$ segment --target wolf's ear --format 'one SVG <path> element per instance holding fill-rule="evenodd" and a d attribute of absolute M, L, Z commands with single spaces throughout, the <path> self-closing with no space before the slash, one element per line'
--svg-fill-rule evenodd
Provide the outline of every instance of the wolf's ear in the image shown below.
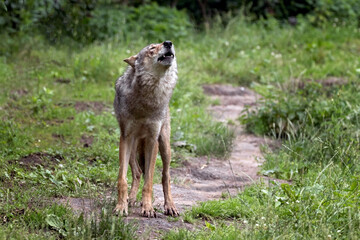
<path fill-rule="evenodd" d="M 135 68 L 135 62 L 138 56 L 137 55 L 133 55 L 135 56 L 132 56 L 126 59 L 124 59 L 124 62 L 128 63 L 132 68 Z"/>

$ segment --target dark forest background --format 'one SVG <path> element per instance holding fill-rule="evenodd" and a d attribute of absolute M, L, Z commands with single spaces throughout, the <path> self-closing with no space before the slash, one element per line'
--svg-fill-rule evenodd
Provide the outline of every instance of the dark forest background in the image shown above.
<path fill-rule="evenodd" d="M 232 17 L 241 13 L 250 21 L 262 21 L 269 18 L 275 18 L 282 22 L 296 25 L 299 17 L 306 18 L 313 24 L 319 26 L 329 21 L 343 21 L 360 22 L 360 1 L 356 0 L 240 0 L 160 0 L 156 1 L 146 0 L 45 0 L 1 0 L 0 5 L 0 34 L 12 35 L 22 33 L 41 33 L 49 40 L 54 42 L 65 37 L 70 38 L 83 43 L 87 43 L 119 35 L 126 40 L 128 32 L 138 32 L 146 39 L 161 39 L 165 36 L 175 38 L 187 36 L 190 30 L 194 28 L 198 30 L 207 29 L 218 19 L 224 27 Z"/>

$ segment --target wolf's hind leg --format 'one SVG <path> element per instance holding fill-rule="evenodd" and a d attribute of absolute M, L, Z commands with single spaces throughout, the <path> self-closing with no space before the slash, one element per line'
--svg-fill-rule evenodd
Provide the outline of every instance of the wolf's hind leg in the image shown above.
<path fill-rule="evenodd" d="M 170 136 L 170 125 L 169 120 L 163 127 L 160 133 L 159 142 L 159 149 L 161 157 L 163 164 L 162 181 L 164 196 L 164 214 L 167 215 L 175 216 L 179 216 L 179 213 L 174 204 L 171 193 L 170 178 L 170 163 L 171 159 Z"/>

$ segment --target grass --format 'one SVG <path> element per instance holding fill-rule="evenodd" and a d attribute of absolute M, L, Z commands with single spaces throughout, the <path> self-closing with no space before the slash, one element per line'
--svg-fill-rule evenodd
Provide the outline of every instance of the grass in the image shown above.
<path fill-rule="evenodd" d="M 116 39 L 84 46 L 71 42 L 64 44 L 51 45 L 39 36 L 27 36 L 28 41 L 14 37 L 12 44 L 0 46 L 8 49 L 6 54 L 0 58 L 1 87 L 0 92 L 0 169 L 0 216 L 3 222 L 0 228 L 1 237 L 21 238 L 25 235 L 31 238 L 100 238 L 107 239 L 123 235 L 128 239 L 134 238 L 130 226 L 112 215 L 110 209 L 114 207 L 114 202 L 100 205 L 107 211 L 105 216 L 90 216 L 83 220 L 71 210 L 52 203 L 62 197 L 102 199 L 115 191 L 118 168 L 118 144 L 120 132 L 112 108 L 115 81 L 122 73 L 127 65 L 122 60 L 137 52 L 149 43 L 143 40 L 120 44 Z M 190 155 L 210 155 L 223 157 L 229 152 L 233 135 L 224 125 L 215 122 L 205 110 L 209 102 L 202 92 L 201 83 L 197 78 L 191 79 L 184 70 L 180 72 L 180 79 L 171 101 L 172 123 L 172 142 L 180 141 L 185 143 L 185 148 L 173 149 L 173 165 L 179 164 L 181 160 Z M 160 182 L 162 163 L 157 159 L 155 182 Z M 179 48 L 179 68 L 187 68 L 182 63 L 186 57 Z M 208 141 L 202 141 L 201 133 L 206 133 Z"/>
<path fill-rule="evenodd" d="M 252 132 L 273 136 L 281 139 L 283 147 L 277 150 L 266 149 L 265 162 L 261 170 L 264 175 L 290 180 L 291 184 L 271 182 L 270 186 L 264 183 L 250 186 L 233 198 L 201 203 L 185 214 L 184 219 L 190 222 L 206 219 L 205 227 L 192 232 L 182 229 L 168 233 L 164 239 L 250 239 L 269 238 L 292 239 L 358 239 L 360 234 L 359 183 L 359 103 L 358 88 L 360 61 L 358 54 L 360 43 L 360 29 L 350 24 L 330 25 L 326 28 L 316 28 L 301 20 L 296 27 L 281 25 L 271 19 L 264 23 L 249 23 L 241 17 L 236 17 L 224 28 L 216 23 L 209 33 L 193 33 L 180 42 L 173 40 L 177 51 L 179 80 L 171 101 L 172 123 L 172 142 L 181 141 L 186 143 L 186 148 L 173 148 L 173 164 L 178 164 L 189 155 L 212 155 L 223 158 L 230 151 L 233 133 L 224 126 L 213 121 L 205 109 L 210 102 L 202 92 L 201 85 L 205 83 L 224 83 L 249 86 L 264 97 L 255 113 L 250 111 L 242 120 Z M 121 61 L 149 43 L 142 40 L 123 42 L 111 40 L 79 47 L 76 43 L 49 45 L 42 37 L 32 36 L 26 41 L 14 38 L 14 49 L 9 49 L 9 54 L 0 57 L 0 144 L 0 195 L 0 214 L 3 223 L 0 227 L 0 236 L 18 239 L 25 235 L 30 239 L 83 238 L 99 238 L 108 239 L 118 235 L 130 239 L 135 236 L 132 228 L 110 214 L 113 202 L 99 203 L 102 214 L 86 217 L 77 215 L 69 208 L 53 204 L 53 200 L 64 196 L 94 198 L 98 199 L 114 190 L 117 176 L 117 163 L 119 130 L 112 112 L 115 79 L 123 72 L 126 64 Z M 320 82 L 330 77 L 344 78 L 344 84 L 327 87 Z M 37 161 L 29 165 L 23 158 L 35 153 L 42 153 Z M 84 139 L 93 139 L 89 147 L 84 147 Z M 157 182 L 160 178 L 160 171 L 156 170 Z M 161 168 L 161 162 L 157 161 L 157 169 Z"/>
<path fill-rule="evenodd" d="M 251 38 L 254 45 L 248 50 L 241 50 L 249 56 L 250 72 L 258 73 L 257 81 L 250 86 L 262 96 L 257 108 L 249 111 L 239 120 L 246 125 L 247 130 L 256 134 L 272 136 L 282 142 L 282 147 L 275 150 L 264 148 L 265 160 L 261 170 L 263 175 L 287 180 L 291 182 L 279 184 L 275 180 L 250 186 L 236 196 L 227 199 L 200 203 L 185 214 L 187 220 L 202 219 L 212 222 L 196 232 L 182 229 L 168 233 L 165 239 L 213 239 L 358 239 L 360 235 L 360 210 L 359 206 L 360 198 L 359 179 L 360 175 L 359 120 L 359 58 L 355 53 L 360 46 L 358 28 L 354 26 L 336 27 L 329 31 L 300 24 L 297 28 L 272 28 L 258 31 L 257 37 L 245 31 L 246 38 Z M 235 52 L 229 40 L 231 55 Z M 230 29 L 235 32 L 234 26 L 229 25 Z M 332 78 L 337 81 L 327 81 Z M 238 65 L 240 60 L 235 59 Z M 261 42 L 256 41 L 261 37 Z"/>
<path fill-rule="evenodd" d="M 3 238 L 20 239 L 25 236 L 30 239 L 40 238 L 41 239 L 56 239 L 60 238 L 75 239 L 136 239 L 135 229 L 136 225 L 134 224 L 126 224 L 121 217 L 113 216 L 110 203 L 101 202 L 100 212 L 93 212 L 89 217 L 83 213 L 79 215 L 74 214 L 72 208 L 57 204 L 48 204 L 41 206 L 35 206 L 30 209 L 24 210 L 22 219 L 13 220 L 5 226 L 0 226 L 0 236 Z M 25 228 L 20 226 L 27 226 Z"/>

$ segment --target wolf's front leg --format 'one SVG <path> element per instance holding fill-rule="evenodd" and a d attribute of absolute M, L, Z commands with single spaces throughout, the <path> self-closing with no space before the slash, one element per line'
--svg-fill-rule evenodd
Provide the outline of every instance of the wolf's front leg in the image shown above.
<path fill-rule="evenodd" d="M 142 171 L 136 158 L 136 154 L 140 155 L 138 156 L 141 162 L 143 153 L 141 151 L 141 141 L 140 144 L 140 148 L 139 153 L 137 153 L 139 146 L 138 148 L 138 143 L 136 140 L 133 146 L 132 151 L 130 158 L 129 163 L 129 164 L 131 168 L 132 176 L 132 183 L 130 191 L 128 205 L 131 206 L 135 206 L 136 204 L 136 196 L 139 188 Z"/>
<path fill-rule="evenodd" d="M 125 137 L 121 136 L 120 138 L 119 151 L 119 171 L 117 187 L 118 191 L 118 195 L 117 204 L 114 210 L 116 214 L 128 216 L 128 207 L 127 200 L 128 196 L 127 187 L 127 180 L 126 180 L 128 165 L 133 143 L 133 138 L 131 137 Z"/>
<path fill-rule="evenodd" d="M 145 140 L 145 164 L 144 181 L 144 185 L 142 193 L 142 210 L 141 212 L 143 216 L 148 217 L 156 217 L 156 214 L 152 206 L 152 198 L 153 184 L 153 180 L 156 158 L 158 150 L 158 145 L 157 140 L 150 138 Z"/>
<path fill-rule="evenodd" d="M 164 195 L 164 214 L 167 215 L 175 216 L 179 216 L 179 213 L 175 206 L 173 199 L 172 200 L 170 181 L 170 163 L 171 159 L 170 136 L 170 124 L 168 123 L 163 126 L 163 127 L 160 134 L 159 141 L 159 147 L 161 158 L 163 163 L 162 182 L 163 189 Z"/>

